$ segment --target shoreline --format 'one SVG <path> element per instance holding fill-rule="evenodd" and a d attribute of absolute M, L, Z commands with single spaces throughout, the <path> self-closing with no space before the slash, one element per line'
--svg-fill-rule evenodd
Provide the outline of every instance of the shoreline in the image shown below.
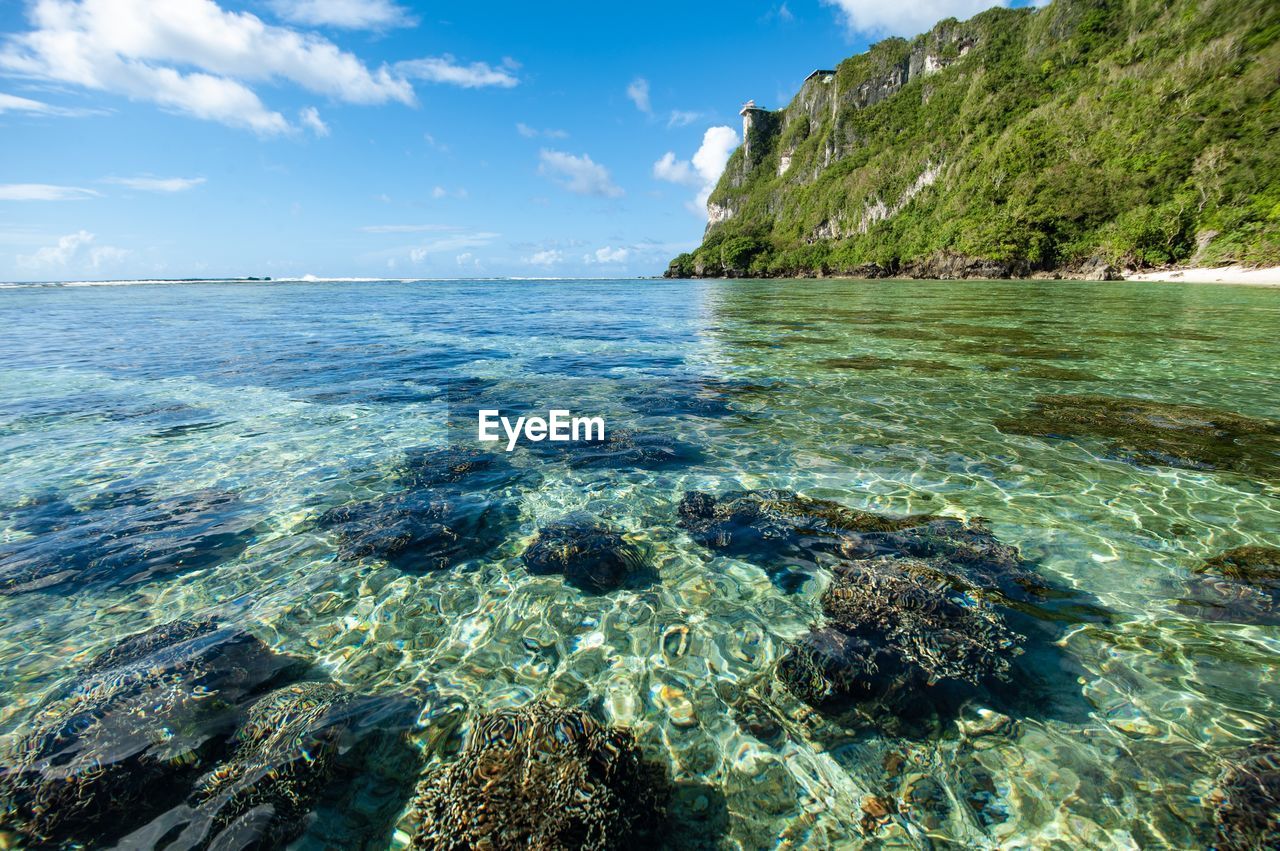
<path fill-rule="evenodd" d="M 1280 287 L 1280 267 L 1249 268 L 1238 265 L 1221 267 L 1187 267 L 1137 273 L 1124 276 L 1124 281 L 1170 283 L 1191 283 L 1241 285 L 1268 287 Z"/>

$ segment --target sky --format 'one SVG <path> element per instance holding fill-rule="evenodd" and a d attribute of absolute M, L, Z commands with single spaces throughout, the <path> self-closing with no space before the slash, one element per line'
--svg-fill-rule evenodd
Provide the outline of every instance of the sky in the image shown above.
<path fill-rule="evenodd" d="M 623 277 L 661 274 L 672 257 L 697 246 L 705 225 L 705 199 L 741 135 L 740 105 L 749 98 L 770 109 L 786 105 L 810 70 L 831 67 L 888 35 L 915 35 L 948 15 L 964 19 L 996 3 L 991 0 L 820 0 L 619 3 L 547 2 L 435 3 L 379 0 L 0 0 L 0 281 L 269 276 L 436 278 L 508 276 Z"/>

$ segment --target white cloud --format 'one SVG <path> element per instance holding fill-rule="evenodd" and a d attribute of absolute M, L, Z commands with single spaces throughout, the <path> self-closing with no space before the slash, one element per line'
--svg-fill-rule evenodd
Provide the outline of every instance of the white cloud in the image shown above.
<path fill-rule="evenodd" d="M 189 190 L 206 182 L 206 178 L 157 178 L 149 176 L 141 176 L 129 178 L 112 177 L 104 178 L 99 182 L 123 186 L 138 191 L 166 193 L 174 193 Z"/>
<path fill-rule="evenodd" d="M 671 110 L 666 127 L 673 128 L 687 126 L 696 122 L 702 117 L 701 113 L 695 111 L 677 110 Z"/>
<path fill-rule="evenodd" d="M 626 248 L 619 248 L 615 249 L 609 246 L 606 246 L 596 250 L 594 253 L 583 255 L 583 262 L 587 264 L 613 264 L 625 262 L 631 252 Z"/>
<path fill-rule="evenodd" d="M 433 224 L 396 224 L 394 225 L 385 225 L 365 226 L 360 228 L 361 232 L 378 234 L 387 233 L 413 233 L 426 232 L 457 231 L 462 229 L 456 226 Z"/>
<path fill-rule="evenodd" d="M 467 249 L 487 246 L 501 235 L 497 232 L 477 232 L 458 230 L 458 232 L 443 236 L 409 249 L 409 260 L 418 265 L 432 255 L 443 253 L 452 253 Z"/>
<path fill-rule="evenodd" d="M 20 255 L 17 259 L 19 266 L 34 269 L 77 269 L 96 270 L 124 259 L 131 253 L 127 250 L 105 245 L 95 245 L 95 235 L 84 230 L 61 237 L 55 245 L 41 248 L 31 255 Z"/>
<path fill-rule="evenodd" d="M 248 128 L 265 135 L 286 132 L 291 126 L 281 114 L 268 108 L 245 82 L 288 81 L 308 90 L 353 103 L 415 102 L 411 84 L 385 67 L 374 70 L 323 37 L 267 24 L 248 12 L 227 12 L 212 0 L 36 0 L 29 13 L 34 30 L 12 37 L 0 53 L 0 68 L 20 74 L 116 93 L 226 124 Z"/>
<path fill-rule="evenodd" d="M 0 184 L 0 201 L 48 201 L 81 200 L 97 196 L 101 194 L 93 190 L 77 187 L 42 184 Z"/>
<path fill-rule="evenodd" d="M 270 5 L 276 13 L 287 20 L 304 25 L 327 26 L 350 29 L 366 29 L 379 30 L 392 27 L 412 26 L 415 22 L 406 9 L 388 0 L 273 0 Z"/>
<path fill-rule="evenodd" d="M 631 100 L 639 110 L 647 114 L 652 114 L 652 109 L 650 99 L 650 86 L 648 81 L 642 77 L 637 77 L 628 86 L 626 90 L 627 97 Z"/>
<path fill-rule="evenodd" d="M 440 199 L 447 196 L 447 191 L 444 187 L 440 186 L 435 186 L 432 191 L 432 197 L 436 199 Z"/>
<path fill-rule="evenodd" d="M 911 3 L 898 0 L 821 0 L 825 4 L 837 7 L 848 28 L 852 31 L 866 34 L 911 36 L 927 31 L 937 22 L 948 17 L 965 19 L 994 6 L 1008 4 L 1008 0 L 919 0 Z"/>
<path fill-rule="evenodd" d="M 558 129 L 544 129 L 540 130 L 522 122 L 517 122 L 516 127 L 518 134 L 525 138 L 535 138 L 539 136 L 543 136 L 553 139 L 564 139 L 569 137 L 568 132 Z"/>
<path fill-rule="evenodd" d="M 547 249 L 536 252 L 525 260 L 528 264 L 542 266 L 549 266 L 558 264 L 563 261 L 564 256 L 561 251 L 553 249 Z"/>
<path fill-rule="evenodd" d="M 699 148 L 689 161 L 678 160 L 673 152 L 668 152 L 653 165 L 653 175 L 657 179 L 698 188 L 697 197 L 686 205 L 697 214 L 705 216 L 706 201 L 719 179 L 731 154 L 740 142 L 737 132 L 729 126 L 716 126 L 707 129 Z"/>
<path fill-rule="evenodd" d="M 483 62 L 474 62 L 465 65 L 461 64 L 451 55 L 446 55 L 399 62 L 394 66 L 397 72 L 407 77 L 428 82 L 451 84 L 466 88 L 473 88 L 493 86 L 507 88 L 517 86 L 519 81 L 514 72 L 519 65 L 508 58 L 499 66 L 492 66 Z"/>
<path fill-rule="evenodd" d="M 698 186 L 702 181 L 690 162 L 678 160 L 674 152 L 668 152 L 653 165 L 653 176 L 658 179 L 674 183 Z"/>
<path fill-rule="evenodd" d="M 595 162 L 586 154 L 578 156 L 555 150 L 541 149 L 540 154 L 539 174 L 555 180 L 568 190 L 578 194 L 617 197 L 623 195 L 624 191 L 613 183 L 607 168 Z"/>
<path fill-rule="evenodd" d="M 315 107 L 307 107 L 300 110 L 299 117 L 301 124 L 309 129 L 318 137 L 326 137 L 330 134 L 330 130 L 328 126 L 322 119 L 318 111 Z"/>
<path fill-rule="evenodd" d="M 101 113 L 100 110 L 79 109 L 59 107 L 39 101 L 8 94 L 0 93 L 0 113 L 9 112 L 23 112 L 33 114 L 67 117 L 74 117 Z"/>

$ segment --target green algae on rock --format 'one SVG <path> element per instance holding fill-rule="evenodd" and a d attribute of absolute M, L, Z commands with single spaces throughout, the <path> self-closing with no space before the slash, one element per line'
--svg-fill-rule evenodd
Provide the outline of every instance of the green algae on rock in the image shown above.
<path fill-rule="evenodd" d="M 1280 548 L 1265 546 L 1241 546 L 1208 559 L 1195 573 L 1216 575 L 1233 580 L 1252 583 L 1271 582 L 1280 582 Z"/>
<path fill-rule="evenodd" d="M 1115 456 L 1137 463 L 1190 469 L 1228 471 L 1254 478 L 1269 479 L 1280 477 L 1280 422 L 1219 411 L 1199 406 L 1092 394 L 1074 395 L 1041 395 L 1024 415 L 997 421 L 996 425 L 1003 433 L 1049 438 L 1097 438 L 1106 442 Z"/>
<path fill-rule="evenodd" d="M 897 531 L 923 525 L 936 518 L 930 515 L 894 517 L 849 508 L 833 501 L 807 497 L 790 490 L 762 489 L 729 492 L 719 497 L 698 490 L 685 493 L 678 507 L 679 523 L 698 543 L 710 548 L 749 554 L 760 550 L 799 544 L 810 539 L 821 538 L 833 542 L 848 533 Z"/>
<path fill-rule="evenodd" d="M 1176 607 L 1181 611 L 1215 621 L 1271 625 L 1280 624 L 1280 549 L 1264 546 L 1241 546 L 1206 560 L 1184 584 L 1184 595 Z"/>
<path fill-rule="evenodd" d="M 421 784 L 411 813 L 418 824 L 408 847 L 422 851 L 459 851 L 483 847 L 495 851 L 536 848 L 548 851 L 593 851 L 639 847 L 659 837 L 671 791 L 665 769 L 646 761 L 629 729 L 601 726 L 581 710 L 561 708 L 539 700 L 519 709 L 501 710 L 481 716 L 474 723 L 465 748 L 457 760 L 430 773 Z"/>

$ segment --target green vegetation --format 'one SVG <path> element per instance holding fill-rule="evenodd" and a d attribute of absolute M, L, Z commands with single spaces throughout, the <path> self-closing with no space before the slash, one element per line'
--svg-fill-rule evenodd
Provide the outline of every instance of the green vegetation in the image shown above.
<path fill-rule="evenodd" d="M 840 64 L 833 81 L 810 80 L 786 109 L 771 114 L 752 134 L 750 162 L 737 150 L 709 201 L 731 215 L 709 228 L 700 249 L 673 259 L 669 275 L 785 276 L 823 274 L 958 276 L 1050 272 L 1094 274 L 1109 266 L 1146 267 L 1177 263 L 1280 264 L 1280 3 L 1268 0 L 1057 0 L 1041 10 L 995 8 L 963 23 L 948 19 L 913 41 L 891 38 Z M 791 165 L 779 174 L 784 155 Z"/>

